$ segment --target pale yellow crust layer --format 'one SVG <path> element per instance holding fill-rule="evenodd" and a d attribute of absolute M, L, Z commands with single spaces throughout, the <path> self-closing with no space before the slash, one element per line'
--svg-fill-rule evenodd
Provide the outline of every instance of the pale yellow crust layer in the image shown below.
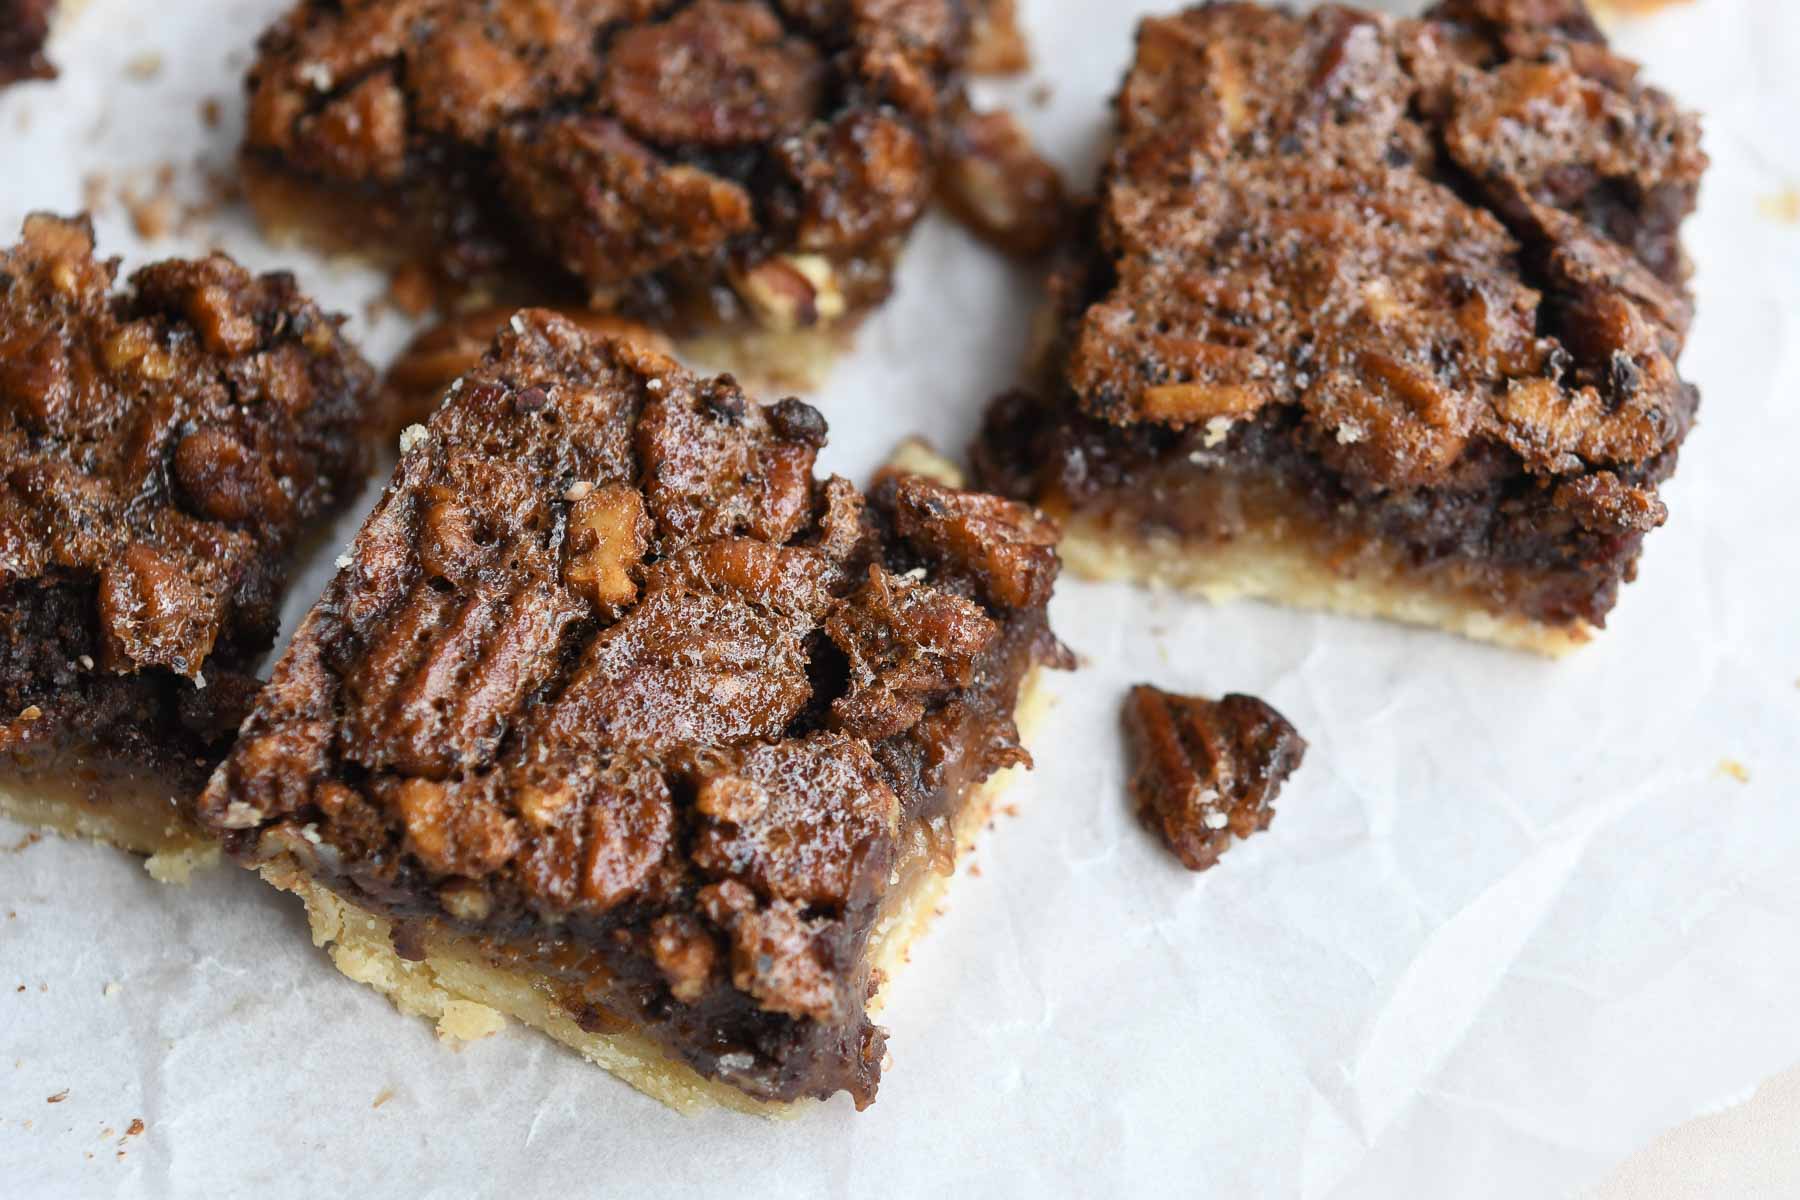
<path fill-rule="evenodd" d="M 685 1114 L 716 1106 L 770 1118 L 792 1116 L 811 1101 L 780 1103 L 759 1101 L 724 1083 L 706 1078 L 644 1037 L 631 1032 L 592 1033 L 581 1028 L 556 997 L 555 988 L 525 972 L 492 963 L 478 940 L 438 928 L 424 938 L 424 959 L 410 962 L 394 952 L 391 922 L 334 894 L 283 858 L 261 868 L 266 882 L 300 897 L 307 908 L 314 944 L 325 949 L 340 972 L 383 993 L 401 1012 L 433 1020 L 444 1040 L 463 1041 L 486 1037 L 504 1027 L 507 1016 L 544 1033 L 653 1098 Z M 869 1004 L 873 1013 L 884 1000 L 885 988 L 907 959 L 910 947 L 938 910 L 950 877 L 928 869 L 921 871 L 897 909 L 876 928 L 872 965 L 884 984 Z M 959 860 L 991 817 L 994 805 L 1022 768 L 997 772 L 970 795 L 955 826 Z M 1015 718 L 1022 731 L 1034 724 L 1046 702 L 1036 669 L 1023 681 Z"/>
<path fill-rule="evenodd" d="M 1066 533 L 1059 549 L 1065 565 L 1082 578 L 1167 587 L 1217 603 L 1237 599 L 1253 599 L 1359 617 L 1371 617 L 1431 628 L 1487 643 L 1560 658 L 1592 640 L 1597 630 L 1585 622 L 1557 627 L 1518 616 L 1496 614 L 1465 597 L 1421 580 L 1378 574 L 1377 569 L 1363 564 L 1354 575 L 1336 572 L 1309 547 L 1273 535 L 1248 532 L 1230 541 L 1190 545 L 1175 538 L 1121 531 L 1087 514 L 1057 515 Z"/>
<path fill-rule="evenodd" d="M 151 875 L 162 882 L 186 884 L 193 870 L 218 863 L 220 855 L 217 843 L 180 814 L 185 800 L 154 781 L 129 775 L 111 775 L 88 783 L 58 775 L 22 775 L 0 774 L 0 814 L 25 824 L 50 829 L 65 836 L 102 842 L 149 857 L 144 865 Z"/>

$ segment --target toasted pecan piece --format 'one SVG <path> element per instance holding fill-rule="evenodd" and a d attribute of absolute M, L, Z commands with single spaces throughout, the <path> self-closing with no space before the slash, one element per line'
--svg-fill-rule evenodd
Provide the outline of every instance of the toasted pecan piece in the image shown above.
<path fill-rule="evenodd" d="M 1267 828 L 1274 817 L 1274 802 L 1283 784 L 1303 760 L 1307 744 L 1281 714 L 1259 699 L 1234 693 L 1216 701 L 1164 692 L 1146 684 L 1132 688 L 1123 715 L 1134 766 L 1129 787 L 1140 818 L 1188 869 L 1200 872 L 1213 866 L 1233 842 Z"/>

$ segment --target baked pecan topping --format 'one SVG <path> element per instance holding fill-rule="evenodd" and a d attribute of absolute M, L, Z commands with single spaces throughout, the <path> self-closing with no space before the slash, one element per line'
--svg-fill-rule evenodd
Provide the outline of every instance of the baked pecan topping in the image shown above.
<path fill-rule="evenodd" d="M 759 0 L 700 0 L 667 20 L 626 29 L 613 42 L 603 95 L 625 126 L 649 142 L 718 145 L 762 142 L 802 129 L 811 119 L 819 103 L 823 72 L 820 51 L 809 41 L 788 35 L 773 12 Z"/>
<path fill-rule="evenodd" d="M 1278 712 L 1257 698 L 1234 694 L 1217 701 L 1176 695 L 1143 684 L 1132 689 L 1125 708 L 1125 724 L 1135 765 L 1129 786 L 1141 819 L 1190 870 L 1201 871 L 1213 866 L 1236 838 L 1246 838 L 1270 825 L 1278 792 L 1303 759 L 1307 744 Z"/>
<path fill-rule="evenodd" d="M 978 658 L 998 634 L 998 628 L 977 605 L 956 595 L 941 592 L 871 566 L 865 584 L 835 611 L 826 625 L 827 633 L 848 658 L 850 689 L 832 703 L 832 720 L 837 727 L 856 736 L 876 740 L 906 731 L 923 717 L 928 706 L 969 683 Z"/>
<path fill-rule="evenodd" d="M 1040 155 L 1015 117 L 1007 112 L 978 112 L 967 108 L 952 126 L 950 149 L 940 185 L 948 203 L 971 229 L 1009 252 L 1024 257 L 1037 257 L 1052 248 L 1064 230 L 1070 212 L 1061 178 L 1056 168 Z"/>

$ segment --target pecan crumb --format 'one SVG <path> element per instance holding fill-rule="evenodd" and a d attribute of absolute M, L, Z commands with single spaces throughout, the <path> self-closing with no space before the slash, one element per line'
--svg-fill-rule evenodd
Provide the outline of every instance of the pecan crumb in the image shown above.
<path fill-rule="evenodd" d="M 1135 767 L 1129 785 L 1141 819 L 1191 871 L 1212 867 L 1233 841 L 1267 828 L 1274 816 L 1274 802 L 1285 780 L 1302 762 L 1307 744 L 1283 716 L 1258 698 L 1234 694 L 1217 701 L 1168 693 L 1144 684 L 1132 689 L 1123 716 Z"/>

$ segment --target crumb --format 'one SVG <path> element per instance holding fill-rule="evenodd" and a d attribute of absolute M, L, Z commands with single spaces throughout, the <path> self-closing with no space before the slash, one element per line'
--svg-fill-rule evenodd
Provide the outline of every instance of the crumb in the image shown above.
<path fill-rule="evenodd" d="M 39 720 L 43 714 L 40 707 L 34 704 L 23 708 L 18 715 L 18 721 L 29 723 Z"/>
<path fill-rule="evenodd" d="M 437 1030 L 440 1038 L 462 1042 L 480 1040 L 500 1031 L 505 1026 L 505 1017 L 498 1011 L 488 1006 L 465 1000 L 451 1000 L 446 1004 L 444 1012 L 437 1022 Z"/>
<path fill-rule="evenodd" d="M 53 1104 L 61 1103 L 67 1099 L 70 1093 L 69 1089 L 66 1088 L 46 1098 L 46 1103 Z"/>
<path fill-rule="evenodd" d="M 1779 192 L 1758 198 L 1758 210 L 1763 217 L 1769 220 L 1785 224 L 1800 224 L 1800 187 L 1788 187 Z"/>
<path fill-rule="evenodd" d="M 165 193 L 145 198 L 130 198 L 127 202 L 133 229 L 139 237 L 148 240 L 156 240 L 167 236 L 176 225 L 177 213 L 174 199 Z"/>
<path fill-rule="evenodd" d="M 1002 806 L 1001 811 L 1006 815 L 1010 817 L 1017 817 L 1019 813 L 1018 805 L 1009 802 Z"/>
<path fill-rule="evenodd" d="M 109 1126 L 104 1126 L 101 1131 L 101 1140 L 109 1140 L 113 1137 L 115 1132 L 113 1128 Z"/>
<path fill-rule="evenodd" d="M 216 129 L 220 127 L 223 117 L 223 106 L 221 101 L 216 97 L 209 96 L 202 101 L 199 111 L 202 122 L 208 129 Z"/>
<path fill-rule="evenodd" d="M 400 268 L 392 277 L 387 295 L 394 307 L 409 317 L 419 318 L 433 310 L 438 303 L 430 274 L 418 264 L 410 264 Z"/>
<path fill-rule="evenodd" d="M 142 1118 L 133 1118 L 126 1130 L 124 1136 L 128 1138 L 140 1135 L 145 1132 L 146 1125 Z"/>
<path fill-rule="evenodd" d="M 1054 97 L 1054 85 L 1048 81 L 1043 81 L 1034 85 L 1030 91 L 1028 97 L 1029 103 L 1034 107 L 1040 109 L 1047 107 Z"/>
<path fill-rule="evenodd" d="M 19 841 L 8 848 L 9 852 L 17 853 L 27 849 L 42 839 L 42 834 L 34 831 L 28 833 Z"/>
<path fill-rule="evenodd" d="M 1593 8 L 1604 15 L 1638 16 L 1646 15 L 1657 10 L 1680 3 L 1686 3 L 1688 0 L 1593 0 Z"/>
<path fill-rule="evenodd" d="M 372 1109 L 378 1109 L 394 1097 L 394 1090 L 390 1088 L 383 1088 L 374 1099 L 371 1106 Z"/>
<path fill-rule="evenodd" d="M 161 74 L 164 63 L 163 55 L 154 51 L 145 51 L 129 59 L 125 66 L 126 76 L 139 81 L 151 81 Z"/>
<path fill-rule="evenodd" d="M 1717 773 L 1731 778 L 1740 783 L 1748 783 L 1750 779 L 1750 773 L 1747 767 L 1740 761 L 1730 758 L 1724 758 L 1718 763 Z"/>
<path fill-rule="evenodd" d="M 116 982 L 109 981 L 104 986 L 102 990 L 103 996 L 109 998 L 118 994 L 122 990 L 121 985 Z"/>
<path fill-rule="evenodd" d="M 971 860 L 968 867 L 968 871 L 971 876 L 980 877 L 982 873 L 978 863 Z"/>
<path fill-rule="evenodd" d="M 82 177 L 82 207 L 91 213 L 100 213 L 106 206 L 106 199 L 109 181 L 105 174 L 100 172 L 90 172 Z"/>

